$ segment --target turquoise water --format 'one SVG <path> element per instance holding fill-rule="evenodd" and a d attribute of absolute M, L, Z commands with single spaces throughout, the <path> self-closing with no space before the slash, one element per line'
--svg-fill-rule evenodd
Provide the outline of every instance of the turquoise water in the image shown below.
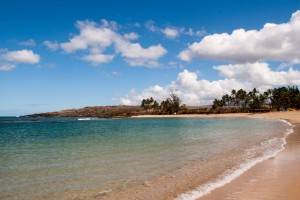
<path fill-rule="evenodd" d="M 235 152 L 236 156 L 234 162 L 243 162 L 262 155 L 264 151 L 276 151 L 282 147 L 284 135 L 290 126 L 279 120 L 263 119 L 231 118 L 193 118 L 127 119 L 99 119 L 79 120 L 75 118 L 7 118 L 1 117 L 0 125 L 0 199 L 69 198 L 74 198 L 91 195 L 105 191 L 112 192 L 123 189 L 132 184 L 138 184 L 147 179 L 171 173 L 184 166 L 196 160 L 203 160 L 210 163 L 210 158 L 220 155 L 226 155 L 226 152 Z M 226 156 L 219 156 L 226 161 Z"/>

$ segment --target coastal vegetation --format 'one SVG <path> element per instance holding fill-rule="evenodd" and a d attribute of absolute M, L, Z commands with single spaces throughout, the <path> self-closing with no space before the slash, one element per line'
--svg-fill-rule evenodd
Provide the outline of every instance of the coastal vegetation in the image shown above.
<path fill-rule="evenodd" d="M 292 86 L 294 87 L 282 87 L 271 89 L 261 93 L 255 88 L 248 92 L 242 89 L 236 90 L 232 90 L 230 94 L 225 94 L 219 99 L 214 99 L 212 106 L 193 107 L 189 107 L 185 105 L 181 105 L 182 100 L 176 95 L 172 93 L 169 98 L 168 98 L 159 105 L 157 101 L 152 97 L 142 100 L 141 107 L 146 110 L 148 114 L 199 114 L 222 113 L 235 113 L 258 112 L 283 111 L 290 110 L 295 110 L 300 109 L 300 93 L 298 87 Z"/>
<path fill-rule="evenodd" d="M 229 112 L 261 112 L 276 111 L 280 111 L 293 110 L 300 109 L 300 93 L 298 87 L 278 87 L 280 88 L 269 89 L 265 92 L 261 93 L 255 88 L 247 93 L 245 90 L 241 89 L 237 91 L 232 89 L 231 94 L 227 94 L 223 95 L 221 99 L 217 99 L 213 100 L 212 111 L 219 113 L 225 110 L 222 108 L 229 108 Z"/>
<path fill-rule="evenodd" d="M 98 106 L 64 110 L 57 112 L 51 112 L 34 114 L 27 116 L 39 117 L 37 116 L 48 117 L 90 117 L 109 118 L 128 117 L 149 114 L 163 115 L 180 114 L 200 114 L 237 113 L 260 112 L 295 110 L 300 109 L 300 93 L 298 87 L 294 86 L 292 87 L 282 87 L 269 89 L 261 93 L 255 88 L 248 92 L 242 89 L 236 90 L 232 90 L 230 94 L 225 94 L 219 99 L 215 99 L 211 105 L 203 106 L 190 106 L 183 104 L 182 100 L 178 95 L 171 93 L 168 98 L 161 102 L 160 103 L 152 97 L 147 98 L 142 100 L 140 106 Z"/>
<path fill-rule="evenodd" d="M 181 104 L 182 100 L 175 94 L 172 93 L 165 101 L 162 101 L 160 105 L 158 104 L 156 100 L 153 99 L 153 97 L 151 97 L 147 99 L 143 99 L 141 105 L 141 107 L 145 109 L 148 113 L 149 112 L 157 114 L 175 114 L 179 112 L 180 110 L 184 109 L 184 104 L 182 107 Z"/>

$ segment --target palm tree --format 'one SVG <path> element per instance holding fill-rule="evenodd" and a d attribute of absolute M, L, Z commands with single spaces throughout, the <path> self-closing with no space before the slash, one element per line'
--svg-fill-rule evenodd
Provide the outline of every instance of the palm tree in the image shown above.
<path fill-rule="evenodd" d="M 231 97 L 230 95 L 231 102 L 233 102 L 235 106 L 236 104 L 236 90 L 233 89 L 231 92 Z"/>
<path fill-rule="evenodd" d="M 249 107 L 252 109 L 259 109 L 260 107 L 260 96 L 256 95 L 260 93 L 259 92 L 255 87 L 253 90 L 248 93 L 248 99 Z"/>
<path fill-rule="evenodd" d="M 277 88 L 273 89 L 272 97 L 273 95 L 272 101 L 273 99 L 272 105 L 274 108 L 274 109 L 278 111 L 285 110 L 288 108 L 288 104 L 287 100 L 288 102 L 287 95 L 287 88 L 285 87 L 279 87 L 281 88 Z"/>
<path fill-rule="evenodd" d="M 272 102 L 271 104 L 272 100 L 272 89 L 269 89 L 263 93 L 264 97 L 264 104 L 268 105 L 269 106 L 269 110 L 272 110 Z"/>
<path fill-rule="evenodd" d="M 223 107 L 224 103 L 222 100 L 215 99 L 213 102 L 212 109 L 217 109 L 215 108 Z"/>
<path fill-rule="evenodd" d="M 230 102 L 230 96 L 227 94 L 226 94 L 222 96 L 222 100 L 225 106 L 227 105 L 228 106 Z"/>
<path fill-rule="evenodd" d="M 244 108 L 246 104 L 245 104 L 247 93 L 247 92 L 242 89 L 241 89 L 237 91 L 236 95 L 237 103 L 238 103 L 240 107 L 241 104 Z"/>

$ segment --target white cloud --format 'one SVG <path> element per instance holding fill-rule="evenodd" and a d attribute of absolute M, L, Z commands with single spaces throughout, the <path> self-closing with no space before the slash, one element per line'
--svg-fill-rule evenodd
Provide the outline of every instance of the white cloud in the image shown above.
<path fill-rule="evenodd" d="M 198 80 L 197 74 L 193 72 L 189 72 L 188 70 L 184 70 L 183 72 L 179 73 L 177 79 L 165 86 L 157 86 L 150 87 L 144 90 L 139 94 L 134 90 L 131 90 L 128 95 L 120 99 L 120 103 L 126 105 L 139 105 L 144 98 L 153 97 L 160 102 L 166 99 L 171 93 L 175 93 L 182 99 L 184 104 L 191 105 L 205 105 L 210 103 L 214 98 L 222 96 L 225 92 L 229 92 L 232 86 L 241 87 L 241 85 L 236 81 L 232 79 L 228 79 L 216 81 Z"/>
<path fill-rule="evenodd" d="M 169 94 L 167 90 L 166 92 L 166 89 L 160 86 L 156 85 L 157 86 L 150 87 L 144 90 L 139 94 L 133 89 L 129 91 L 129 94 L 124 97 L 119 99 L 121 105 L 140 105 L 142 100 L 145 98 L 155 97 L 156 100 L 161 101 L 166 99 Z"/>
<path fill-rule="evenodd" d="M 170 27 L 166 27 L 166 28 L 161 30 L 161 31 L 165 36 L 166 38 L 170 39 L 174 39 L 180 35 L 180 30 L 179 30 L 175 28 Z"/>
<path fill-rule="evenodd" d="M 36 46 L 36 42 L 32 39 L 29 39 L 29 40 L 17 43 L 20 45 L 25 46 Z"/>
<path fill-rule="evenodd" d="M 228 78 L 235 79 L 241 82 L 247 82 L 251 83 L 251 87 L 260 87 L 265 86 L 269 87 L 273 86 L 290 85 L 300 85 L 300 71 L 293 70 L 293 68 L 289 68 L 288 71 L 272 71 L 267 63 L 262 63 L 256 62 L 258 63 L 235 64 L 223 65 L 214 67 L 214 69 L 219 70 L 221 76 Z"/>
<path fill-rule="evenodd" d="M 96 54 L 89 54 L 91 55 L 84 56 L 82 59 L 86 61 L 88 61 L 95 65 L 99 65 L 103 63 L 107 63 L 113 60 L 114 56 L 112 55 Z"/>
<path fill-rule="evenodd" d="M 57 50 L 59 47 L 59 43 L 56 41 L 54 41 L 52 42 L 47 40 L 43 42 L 43 45 L 47 46 L 48 48 L 49 49 L 53 51 Z"/>
<path fill-rule="evenodd" d="M 7 63 L 0 63 L 0 71 L 9 71 L 14 69 L 17 67 L 13 64 Z"/>
<path fill-rule="evenodd" d="M 125 40 L 116 40 L 116 51 L 120 53 L 122 57 L 124 57 L 127 63 L 132 66 L 140 66 L 155 67 L 159 66 L 157 60 L 161 57 L 167 53 L 167 50 L 160 45 L 154 45 L 147 48 L 143 48 L 139 43 L 131 43 Z"/>
<path fill-rule="evenodd" d="M 16 64 L 35 64 L 39 63 L 40 59 L 40 56 L 37 54 L 33 53 L 33 51 L 24 49 L 25 50 L 13 51 L 9 51 L 6 49 L 0 49 L 0 71 L 8 71 L 12 70 L 16 68 Z"/>
<path fill-rule="evenodd" d="M 100 26 L 94 22 L 84 21 L 78 21 L 76 26 L 80 30 L 80 34 L 72 37 L 69 42 L 61 43 L 60 46 L 65 52 L 70 53 L 75 52 L 79 50 L 83 50 L 88 51 L 90 55 L 82 57 L 83 60 L 89 61 L 95 64 L 111 61 L 113 57 L 103 57 L 103 53 L 107 48 L 111 47 L 114 49 L 115 53 L 119 53 L 125 60 L 129 65 L 134 66 L 139 66 L 154 67 L 159 66 L 158 59 L 166 54 L 167 50 L 159 44 L 150 46 L 147 48 L 142 47 L 140 43 L 133 43 L 129 40 L 137 39 L 138 35 L 132 32 L 124 35 L 124 36 L 116 32 L 118 25 L 114 23 L 102 20 L 102 25 Z"/>
<path fill-rule="evenodd" d="M 88 47 L 96 48 L 100 51 L 104 49 L 112 44 L 113 40 L 117 35 L 114 31 L 107 27 L 108 23 L 105 19 L 104 23 L 106 23 L 101 27 L 98 26 L 95 22 L 85 21 L 79 21 L 76 23 L 76 27 L 80 30 L 80 34 L 75 36 L 71 38 L 69 42 L 61 43 L 60 45 L 63 50 L 68 53 L 70 53 L 74 52 L 78 50 L 84 50 L 90 48 Z"/>
<path fill-rule="evenodd" d="M 265 60 L 287 61 L 296 63 L 300 63 L 300 39 L 299 35 L 300 31 L 300 11 L 296 11 L 292 16 L 289 22 L 281 24 L 273 24 L 269 23 L 265 24 L 263 28 L 259 30 L 252 30 L 246 31 L 243 29 L 234 30 L 231 34 L 226 33 L 209 35 L 203 38 L 200 42 L 196 42 L 192 44 L 185 50 L 181 52 L 178 56 L 181 60 L 190 61 L 196 58 L 205 59 L 210 59 L 227 60 L 241 62 L 255 62 Z"/>
<path fill-rule="evenodd" d="M 129 40 L 135 40 L 139 38 L 139 35 L 133 32 L 126 34 L 124 34 L 124 38 L 128 39 Z"/>
<path fill-rule="evenodd" d="M 169 39 L 173 39 L 179 36 L 180 33 L 178 29 L 173 27 L 167 27 L 163 29 L 156 26 L 154 21 L 150 20 L 146 22 L 145 27 L 152 32 L 158 32 L 162 33 L 165 37 Z"/>
<path fill-rule="evenodd" d="M 151 87 L 145 89 L 138 94 L 135 90 L 131 90 L 128 95 L 123 98 L 119 99 L 120 103 L 126 105 L 139 105 L 142 99 L 152 97 L 159 101 L 165 100 L 168 95 L 172 92 L 178 95 L 184 101 L 182 102 L 188 105 L 207 105 L 212 103 L 215 98 L 219 98 L 226 93 L 230 93 L 232 89 L 238 89 L 251 90 L 255 87 L 260 90 L 263 91 L 274 86 L 300 85 L 300 71 L 294 70 L 291 68 L 286 71 L 272 71 L 267 63 L 255 63 L 251 64 L 245 64 L 227 65 L 215 66 L 214 69 L 219 71 L 224 78 L 216 81 L 210 81 L 203 79 L 198 79 L 198 72 L 190 72 L 186 69 L 179 73 L 176 80 L 171 82 L 165 86 L 158 86 L 158 85 Z"/>
<path fill-rule="evenodd" d="M 33 51 L 24 49 L 25 50 L 13 51 L 9 51 L 1 55 L 0 58 L 6 61 L 12 62 L 15 63 L 20 63 L 35 64 L 39 62 L 40 60 L 40 56 L 37 54 L 33 53 Z"/>

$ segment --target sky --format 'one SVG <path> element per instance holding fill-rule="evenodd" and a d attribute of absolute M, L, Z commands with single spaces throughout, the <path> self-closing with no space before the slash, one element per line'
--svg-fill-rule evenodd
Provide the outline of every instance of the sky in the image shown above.
<path fill-rule="evenodd" d="M 173 93 L 177 94 L 186 105 L 210 105 L 214 99 L 218 98 L 234 89 L 252 90 L 255 86 L 260 92 L 273 87 L 288 86 L 300 86 L 300 1 L 272 0 L 159 0 L 126 0 L 42 0 L 0 0 L 0 116 L 14 116 L 90 106 L 111 105 L 140 105 L 142 99 L 152 97 L 160 102 Z"/>

